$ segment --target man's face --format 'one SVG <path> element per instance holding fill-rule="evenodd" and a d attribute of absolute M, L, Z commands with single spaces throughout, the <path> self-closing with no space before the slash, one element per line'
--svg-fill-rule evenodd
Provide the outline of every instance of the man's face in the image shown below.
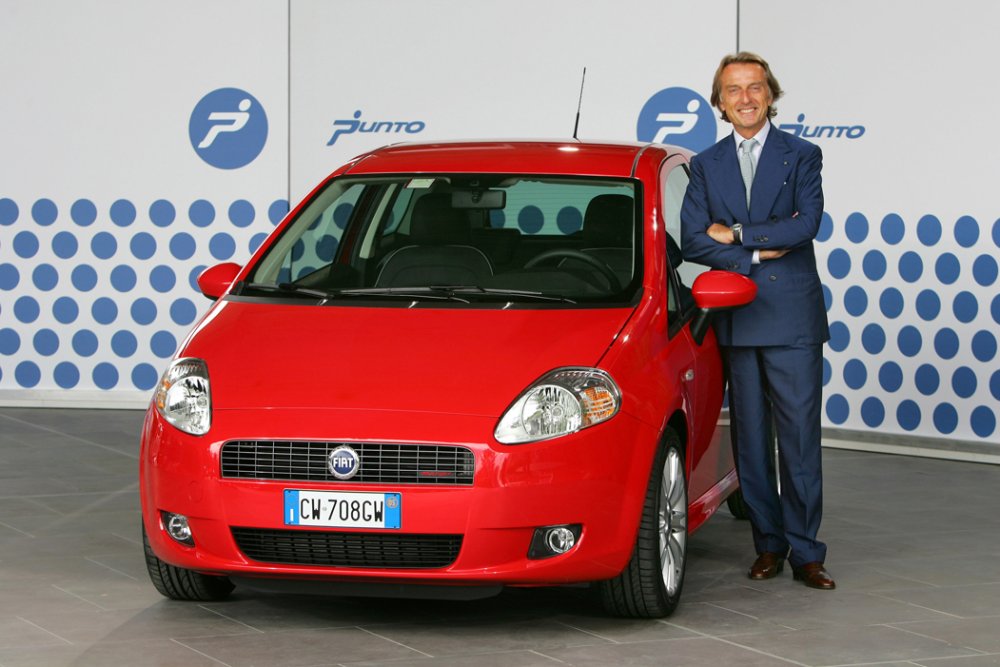
<path fill-rule="evenodd" d="M 724 111 L 737 132 L 746 139 L 754 136 L 765 124 L 772 99 L 763 67 L 754 63 L 731 63 L 724 68 L 721 78 L 721 94 L 719 103 L 720 111 Z"/>

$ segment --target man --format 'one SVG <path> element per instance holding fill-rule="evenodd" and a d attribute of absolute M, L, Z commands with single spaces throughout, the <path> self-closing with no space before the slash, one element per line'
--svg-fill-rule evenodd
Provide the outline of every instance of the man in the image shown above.
<path fill-rule="evenodd" d="M 822 346 L 830 337 L 813 245 L 824 209 L 821 181 L 822 156 L 819 147 L 774 127 L 769 120 L 777 113 L 773 105 L 783 92 L 765 60 L 756 54 L 744 52 L 724 57 L 714 77 L 711 102 L 735 131 L 691 161 L 691 178 L 681 212 L 684 259 L 749 276 L 759 289 L 750 306 L 721 315 L 716 321 L 716 333 L 728 366 L 730 415 L 740 484 L 749 513 L 757 557 L 748 574 L 754 580 L 770 579 L 780 573 L 787 557 L 795 578 L 814 588 L 830 590 L 836 585 L 824 566 L 827 546 L 817 539 L 822 510 L 821 445 Z M 771 443 L 772 422 L 777 430 L 780 494 L 776 484 Z"/>

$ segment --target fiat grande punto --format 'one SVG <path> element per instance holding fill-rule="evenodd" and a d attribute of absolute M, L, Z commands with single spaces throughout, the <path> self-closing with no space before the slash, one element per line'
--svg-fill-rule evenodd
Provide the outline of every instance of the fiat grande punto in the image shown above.
<path fill-rule="evenodd" d="M 744 276 L 714 271 L 685 277 L 679 250 L 679 210 L 688 179 L 688 152 L 663 145 L 500 141 L 397 145 L 372 151 L 339 168 L 293 209 L 244 266 L 224 262 L 200 275 L 199 286 L 214 303 L 180 347 L 155 390 L 143 427 L 140 466 L 143 538 L 149 575 L 161 594 L 179 600 L 223 599 L 236 585 L 283 581 L 304 588 L 342 584 L 353 595 L 364 590 L 431 596 L 447 591 L 485 597 L 505 587 L 593 583 L 610 614 L 650 618 L 672 613 L 681 595 L 689 534 L 699 528 L 738 486 L 729 441 L 717 431 L 724 385 L 720 356 L 709 321 L 713 312 L 747 304 L 756 290 Z"/>

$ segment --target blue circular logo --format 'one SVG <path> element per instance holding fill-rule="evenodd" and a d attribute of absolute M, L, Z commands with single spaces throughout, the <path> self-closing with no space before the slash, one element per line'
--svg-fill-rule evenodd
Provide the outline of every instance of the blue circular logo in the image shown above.
<path fill-rule="evenodd" d="M 360 457 L 356 451 L 351 447 L 346 445 L 341 445 L 336 448 L 329 454 L 328 461 L 328 467 L 331 473 L 338 479 L 345 480 L 353 478 L 360 468 Z"/>
<path fill-rule="evenodd" d="M 250 93 L 234 88 L 221 88 L 207 94 L 195 106 L 189 122 L 189 137 L 194 150 L 206 163 L 221 169 L 236 169 L 247 165 L 261 153 L 267 140 L 268 128 L 267 117 L 261 104 Z"/>
<path fill-rule="evenodd" d="M 662 90 L 653 95 L 645 104 L 639 114 L 636 130 L 638 140 L 675 145 L 697 152 L 702 151 L 717 142 L 717 124 L 713 107 L 695 91 L 680 87 L 670 87 Z"/>

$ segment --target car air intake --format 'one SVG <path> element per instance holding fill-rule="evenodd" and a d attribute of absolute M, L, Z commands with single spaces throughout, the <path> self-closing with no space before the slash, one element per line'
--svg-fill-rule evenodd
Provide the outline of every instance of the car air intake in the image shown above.
<path fill-rule="evenodd" d="M 361 463 L 359 471 L 349 482 L 357 483 L 445 485 L 472 485 L 475 465 L 474 454 L 470 449 L 458 446 L 308 441 L 241 440 L 224 443 L 221 454 L 221 477 L 262 480 L 340 482 L 328 468 L 328 458 L 331 452 L 341 445 L 348 444 L 358 453 Z"/>
<path fill-rule="evenodd" d="M 232 533 L 239 548 L 250 559 L 265 563 L 387 569 L 442 568 L 451 565 L 456 559 L 462 544 L 462 535 L 440 534 L 386 534 L 291 530 L 276 530 L 232 527 Z"/>

